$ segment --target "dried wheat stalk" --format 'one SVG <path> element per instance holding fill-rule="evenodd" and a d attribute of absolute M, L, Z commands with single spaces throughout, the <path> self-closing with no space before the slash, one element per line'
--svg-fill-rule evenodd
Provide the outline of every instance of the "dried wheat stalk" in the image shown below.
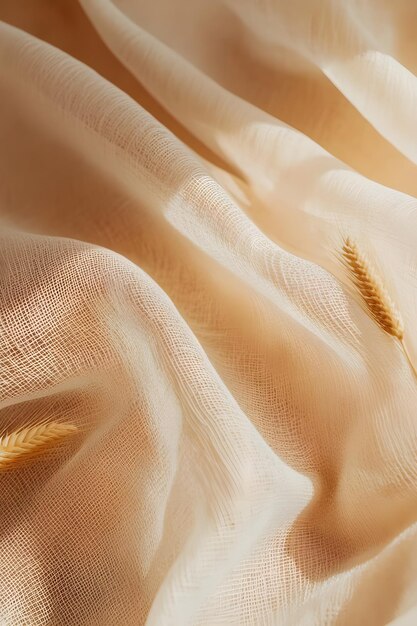
<path fill-rule="evenodd" d="M 14 468 L 29 460 L 42 454 L 51 448 L 60 444 L 68 437 L 73 434 L 78 430 L 76 426 L 71 424 L 56 422 L 43 423 L 29 427 L 22 428 L 10 434 L 6 434 L 0 437 L 0 471 Z"/>
<path fill-rule="evenodd" d="M 354 283 L 362 297 L 370 314 L 380 327 L 388 334 L 398 339 L 414 373 L 417 378 L 417 372 L 411 359 L 404 342 L 404 328 L 401 316 L 387 292 L 381 279 L 363 254 L 361 254 L 356 244 L 348 237 L 344 239 L 342 250 L 342 257 L 351 274 Z"/>

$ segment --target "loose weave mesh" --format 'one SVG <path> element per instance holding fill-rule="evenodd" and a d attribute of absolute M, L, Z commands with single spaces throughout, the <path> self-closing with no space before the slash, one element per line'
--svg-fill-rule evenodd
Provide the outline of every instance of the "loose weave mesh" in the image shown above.
<path fill-rule="evenodd" d="M 2 433 L 47 420 L 75 424 L 79 431 L 63 448 L 0 476 L 0 624 L 10 626 L 283 626 L 414 626 L 417 622 L 417 381 L 397 342 L 382 331 L 363 308 L 336 253 L 349 235 L 378 269 L 403 318 L 410 356 L 417 362 L 417 135 L 417 9 L 414 0 L 151 0 L 2 0 L 0 7 L 0 211 L 0 421 Z"/>

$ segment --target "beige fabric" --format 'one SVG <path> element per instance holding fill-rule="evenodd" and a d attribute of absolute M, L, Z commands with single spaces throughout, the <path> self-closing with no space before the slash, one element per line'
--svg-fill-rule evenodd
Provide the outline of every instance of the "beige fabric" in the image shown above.
<path fill-rule="evenodd" d="M 413 0 L 111 0 L 2 0 L 0 7 L 0 232 L 0 418 L 2 431 L 50 418 L 76 423 L 81 433 L 56 455 L 0 476 L 0 623 L 5 625 L 288 626 L 416 625 L 417 619 L 417 381 L 396 340 L 383 333 L 362 307 L 336 254 L 344 235 L 351 235 L 380 271 L 403 316 L 410 355 L 417 362 L 417 125 L 417 6 Z"/>

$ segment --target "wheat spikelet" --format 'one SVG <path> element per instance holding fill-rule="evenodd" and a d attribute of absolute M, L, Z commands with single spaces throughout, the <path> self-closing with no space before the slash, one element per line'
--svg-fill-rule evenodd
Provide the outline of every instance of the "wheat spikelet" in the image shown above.
<path fill-rule="evenodd" d="M 357 246 L 350 238 L 346 238 L 343 245 L 342 252 L 345 263 L 349 269 L 353 278 L 354 282 L 362 297 L 370 313 L 374 319 L 384 331 L 402 341 L 404 333 L 403 322 L 399 313 L 384 287 L 382 280 L 379 277 L 366 259 L 359 251 Z"/>
<path fill-rule="evenodd" d="M 380 278 L 367 260 L 365 256 L 360 253 L 356 244 L 348 237 L 344 239 L 342 250 L 342 257 L 351 274 L 353 281 L 361 295 L 368 310 L 372 317 L 383 330 L 390 335 L 398 339 L 406 357 L 417 379 L 417 372 L 404 341 L 404 328 L 401 316 L 388 294 Z"/>
<path fill-rule="evenodd" d="M 38 456 L 53 447 L 60 444 L 64 439 L 73 434 L 78 430 L 76 426 L 71 424 L 56 422 L 43 423 L 29 427 L 22 428 L 10 434 L 6 434 L 0 437 L 0 471 L 11 469 L 20 465 L 28 460 Z"/>

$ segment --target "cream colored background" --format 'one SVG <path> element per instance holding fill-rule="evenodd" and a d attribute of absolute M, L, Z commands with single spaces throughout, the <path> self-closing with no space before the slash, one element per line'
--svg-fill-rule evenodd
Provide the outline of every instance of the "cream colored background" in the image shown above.
<path fill-rule="evenodd" d="M 130 0 L 0 0 L 0 60 L 0 422 L 3 430 L 50 416 L 78 424 L 81 434 L 57 456 L 0 478 L 0 623 L 9 625 L 284 626 L 410 626 L 417 623 L 417 382 L 398 345 L 365 314 L 335 254 L 344 235 L 352 236 L 379 269 L 404 318 L 408 347 L 417 361 L 417 77 L 417 5 L 411 0 Z"/>

